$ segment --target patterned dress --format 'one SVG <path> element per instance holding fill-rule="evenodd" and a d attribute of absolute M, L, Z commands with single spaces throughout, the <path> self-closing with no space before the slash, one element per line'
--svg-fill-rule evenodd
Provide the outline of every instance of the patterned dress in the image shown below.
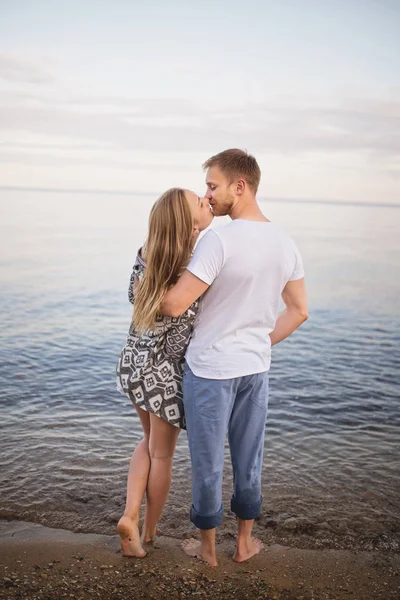
<path fill-rule="evenodd" d="M 186 429 L 183 405 L 182 382 L 185 352 L 191 336 L 194 321 L 198 308 L 198 299 L 180 317 L 174 318 L 159 315 L 156 320 L 156 330 L 140 333 L 131 325 L 128 337 L 119 359 L 117 367 L 117 388 L 135 404 L 141 408 L 158 416 L 178 427 Z M 147 265 L 142 258 L 139 250 L 130 280 L 129 293 L 129 301 L 134 305 L 134 283 L 136 277 L 141 280 Z"/>

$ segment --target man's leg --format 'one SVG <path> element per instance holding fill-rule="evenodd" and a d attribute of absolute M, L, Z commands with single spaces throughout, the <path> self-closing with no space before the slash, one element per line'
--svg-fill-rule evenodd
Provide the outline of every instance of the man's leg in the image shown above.
<path fill-rule="evenodd" d="M 190 513 L 190 517 L 195 526 L 200 529 L 201 545 L 192 541 L 188 541 L 183 545 L 184 551 L 193 556 L 197 556 L 216 567 L 215 536 L 215 528 L 222 523 L 223 516 L 222 493 L 222 481 L 224 458 L 224 447 L 226 434 L 238 380 L 234 379 L 222 380 L 212 380 L 195 376 L 186 364 L 183 382 L 183 393 L 189 445 L 192 468 L 192 491 L 193 501 Z"/>
<path fill-rule="evenodd" d="M 268 373 L 261 373 L 241 378 L 229 426 L 229 440 L 234 478 L 234 492 L 231 502 L 231 508 L 238 518 L 238 530 L 237 547 L 233 559 L 238 562 L 246 560 L 258 552 L 263 546 L 261 542 L 251 537 L 254 520 L 260 513 L 262 504 L 261 485 L 261 474 L 263 458 L 265 426 L 267 414 L 268 398 Z"/>

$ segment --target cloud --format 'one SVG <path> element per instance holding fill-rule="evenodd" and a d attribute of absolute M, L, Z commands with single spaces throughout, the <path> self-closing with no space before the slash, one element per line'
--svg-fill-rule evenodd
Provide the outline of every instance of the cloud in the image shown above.
<path fill-rule="evenodd" d="M 384 162 L 390 162 L 390 171 L 397 171 L 400 158 L 400 99 L 398 95 L 380 99 L 362 98 L 350 98 L 335 104 L 312 103 L 304 99 L 282 103 L 256 103 L 244 106 L 225 106 L 200 105 L 182 100 L 141 99 L 104 97 L 63 99 L 59 101 L 55 97 L 20 95 L 9 94 L 0 110 L 0 125 L 14 145 L 25 133 L 40 137 L 41 144 L 45 139 L 52 147 L 57 147 L 57 138 L 68 138 L 71 145 L 101 144 L 111 151 L 184 152 L 204 152 L 225 147 L 242 147 L 254 152 L 270 152 L 294 155 L 319 152 L 328 153 L 352 152 Z M 91 155 L 94 163 L 96 155 L 87 147 L 89 161 Z M 58 150 L 67 150 L 61 143 Z"/>
<path fill-rule="evenodd" d="M 59 150 L 57 153 L 41 152 L 24 152 L 2 151 L 0 146 L 0 164 L 30 165 L 33 166 L 63 166 L 68 165 L 81 167 L 85 165 L 127 170 L 131 173 L 136 170 L 154 172 L 154 170 L 171 172 L 175 171 L 179 173 L 184 165 L 180 164 L 174 164 L 170 162 L 162 163 L 151 162 L 147 163 L 138 160 L 132 156 L 128 156 L 128 159 L 118 156 L 111 157 L 107 156 L 99 156 L 96 152 L 88 156 L 75 155 L 69 152 L 65 155 L 60 155 Z"/>
<path fill-rule="evenodd" d="M 0 53 L 0 78 L 1 78 L 9 82 L 19 82 L 41 84 L 47 84 L 54 81 L 54 77 L 48 73 L 39 65 L 25 59 L 22 59 L 16 56 L 3 53 Z"/>

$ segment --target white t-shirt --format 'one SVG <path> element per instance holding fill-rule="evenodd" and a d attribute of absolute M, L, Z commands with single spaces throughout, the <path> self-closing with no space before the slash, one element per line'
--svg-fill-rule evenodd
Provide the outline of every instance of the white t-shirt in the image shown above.
<path fill-rule="evenodd" d="M 304 272 L 300 253 L 291 237 L 278 226 L 270 222 L 259 222 L 236 219 L 227 224 L 208 231 L 199 242 L 187 269 L 210 286 L 201 299 L 191 341 L 186 354 L 186 360 L 195 375 L 211 379 L 225 379 L 263 372 L 269 370 L 271 358 L 271 347 L 269 334 L 274 328 L 278 314 L 281 293 L 287 282 L 303 278 Z"/>

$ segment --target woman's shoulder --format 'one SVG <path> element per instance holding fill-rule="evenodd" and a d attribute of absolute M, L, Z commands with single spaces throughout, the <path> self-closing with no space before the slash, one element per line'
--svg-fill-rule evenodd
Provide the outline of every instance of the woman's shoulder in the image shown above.
<path fill-rule="evenodd" d="M 142 248 L 140 248 L 137 253 L 130 277 L 128 292 L 128 298 L 130 303 L 134 305 L 135 297 L 135 287 L 137 282 L 141 280 L 144 273 L 146 264 L 142 256 Z"/>
<path fill-rule="evenodd" d="M 144 269 L 146 266 L 146 262 L 145 258 L 144 249 L 143 247 L 140 247 L 137 253 L 135 262 L 142 266 Z"/>
<path fill-rule="evenodd" d="M 133 271 L 137 274 L 141 273 L 145 270 L 146 266 L 146 262 L 144 258 L 143 257 L 142 248 L 139 248 L 138 252 L 137 253 L 133 267 Z"/>

